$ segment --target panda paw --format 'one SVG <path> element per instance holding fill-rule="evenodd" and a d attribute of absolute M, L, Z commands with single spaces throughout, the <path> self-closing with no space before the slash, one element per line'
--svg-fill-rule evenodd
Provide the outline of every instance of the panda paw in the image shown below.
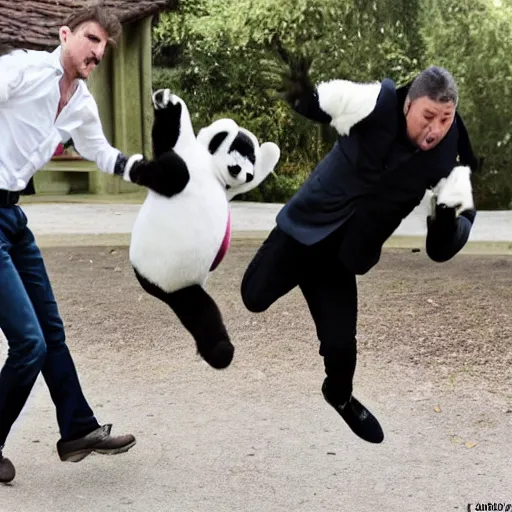
<path fill-rule="evenodd" d="M 122 177 L 126 181 L 146 187 L 163 196 L 169 198 L 181 192 L 187 185 L 190 177 L 187 166 L 183 159 L 175 151 L 171 150 L 153 160 L 147 160 L 141 155 L 133 155 L 128 159 L 121 160 L 114 172 Z"/>
<path fill-rule="evenodd" d="M 228 339 L 224 339 L 212 344 L 197 345 L 198 354 L 212 367 L 216 369 L 222 369 L 226 368 L 231 364 L 234 354 L 234 347 Z"/>
<path fill-rule="evenodd" d="M 174 96 L 171 92 L 167 87 L 166 89 L 160 89 L 154 92 L 152 96 L 152 100 L 153 104 L 155 110 L 162 110 L 168 108 L 169 104 L 176 105 L 176 100 L 173 101 Z"/>

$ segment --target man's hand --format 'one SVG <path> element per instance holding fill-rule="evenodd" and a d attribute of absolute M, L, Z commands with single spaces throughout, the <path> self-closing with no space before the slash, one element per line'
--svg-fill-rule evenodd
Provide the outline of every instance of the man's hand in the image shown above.
<path fill-rule="evenodd" d="M 141 155 L 132 155 L 129 159 L 120 153 L 117 161 L 114 173 L 120 176 L 125 180 L 146 187 L 163 196 L 170 197 L 177 194 L 183 190 L 189 181 L 189 174 L 187 166 L 183 159 L 173 150 L 165 153 L 155 160 L 147 160 Z"/>
<path fill-rule="evenodd" d="M 313 58 L 304 54 L 291 54 L 284 47 L 277 37 L 274 37 L 271 44 L 271 52 L 277 56 L 273 61 L 262 61 L 263 74 L 265 89 L 270 90 L 272 95 L 284 100 L 298 113 L 315 120 L 326 123 L 331 122 L 331 117 L 323 111 L 319 110 L 317 90 L 310 78 L 309 73 Z"/>
<path fill-rule="evenodd" d="M 427 253 L 433 261 L 441 262 L 449 260 L 463 248 L 469 238 L 470 233 L 476 214 L 472 193 L 472 188 L 470 179 L 471 169 L 466 166 L 456 166 L 446 178 L 441 179 L 434 189 L 434 193 L 431 199 L 431 213 L 427 218 L 427 234 L 426 245 Z"/>
<path fill-rule="evenodd" d="M 457 212 L 455 207 L 450 207 L 444 204 L 436 204 L 433 215 L 430 219 L 429 225 L 432 229 L 432 223 L 435 223 L 435 229 L 437 232 L 438 237 L 442 239 L 451 236 L 455 230 L 457 225 Z"/>
<path fill-rule="evenodd" d="M 301 102 L 306 101 L 314 94 L 316 89 L 309 76 L 309 72 L 312 61 L 311 57 L 304 55 L 292 55 L 286 50 L 278 39 L 275 39 L 274 45 L 275 51 L 281 60 L 280 83 L 276 89 L 280 97 L 289 103 L 292 107 L 296 107 Z"/>

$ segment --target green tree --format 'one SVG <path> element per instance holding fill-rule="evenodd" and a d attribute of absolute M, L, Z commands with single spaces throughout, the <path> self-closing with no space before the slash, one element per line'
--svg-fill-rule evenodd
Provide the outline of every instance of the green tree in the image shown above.
<path fill-rule="evenodd" d="M 268 95 L 264 88 L 261 60 L 270 57 L 269 44 L 275 36 L 292 52 L 307 52 L 313 56 L 311 75 L 314 81 L 343 78 L 359 81 L 379 80 L 388 75 L 400 85 L 409 81 L 423 68 L 431 64 L 442 65 L 449 69 L 458 81 L 461 95 L 460 111 L 467 125 L 478 155 L 485 158 L 484 171 L 475 177 L 477 201 L 479 207 L 512 208 L 512 187 L 508 167 L 511 157 L 512 112 L 510 55 L 512 48 L 511 26 L 512 16 L 512 0 L 345 0 L 325 0 L 321 2 L 310 0 L 182 0 L 178 11 L 163 16 L 154 32 L 155 64 L 154 87 L 171 87 L 186 99 L 198 128 L 220 117 L 230 117 L 254 132 L 262 140 L 273 140 L 281 146 L 282 157 L 275 179 L 270 179 L 252 196 L 267 200 L 285 200 L 303 180 L 332 143 L 331 132 L 318 129 L 314 124 L 295 115 L 287 106 Z"/>
<path fill-rule="evenodd" d="M 509 2 L 497 2 L 490 0 L 425 0 L 425 17 L 422 23 L 422 32 L 427 45 L 428 63 L 442 65 L 451 71 L 458 82 L 460 91 L 460 111 L 467 125 L 476 153 L 485 159 L 482 173 L 475 175 L 477 205 L 481 208 L 512 208 L 512 181 L 509 169 L 512 159 L 512 63 L 510 57 L 512 53 L 512 7 Z"/>

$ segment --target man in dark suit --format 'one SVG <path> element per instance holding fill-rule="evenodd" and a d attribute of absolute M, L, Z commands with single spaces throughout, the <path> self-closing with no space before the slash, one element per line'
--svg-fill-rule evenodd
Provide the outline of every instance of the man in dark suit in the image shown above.
<path fill-rule="evenodd" d="M 467 133 L 457 112 L 458 92 L 454 79 L 447 70 L 437 67 L 426 68 L 410 85 L 398 89 L 390 78 L 379 82 L 362 84 L 343 80 L 334 80 L 314 85 L 309 78 L 309 62 L 283 55 L 288 66 L 282 78 L 282 95 L 295 111 L 311 119 L 334 127 L 339 134 L 335 145 L 277 216 L 277 224 L 255 256 L 245 272 L 241 291 L 245 306 L 252 312 L 261 312 L 298 285 L 303 294 L 315 323 L 326 374 L 322 389 L 326 401 L 335 408 L 355 434 L 368 442 L 381 443 L 384 437 L 379 421 L 351 394 L 356 362 L 357 286 L 355 277 L 369 271 L 379 260 L 382 246 L 403 220 L 421 201 L 428 189 L 434 190 L 432 211 L 427 220 L 426 252 L 435 261 L 446 261 L 460 251 L 467 241 L 475 216 L 470 177 L 471 171 L 476 165 Z"/>

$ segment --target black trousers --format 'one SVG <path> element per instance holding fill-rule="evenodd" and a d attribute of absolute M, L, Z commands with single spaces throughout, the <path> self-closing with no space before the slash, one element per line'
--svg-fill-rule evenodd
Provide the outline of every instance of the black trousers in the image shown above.
<path fill-rule="evenodd" d="M 315 324 L 320 346 L 319 354 L 324 358 L 325 371 L 328 378 L 330 395 L 341 403 L 345 402 L 352 392 L 352 383 L 356 365 L 357 284 L 355 275 L 347 270 L 338 259 L 340 233 L 336 233 L 312 246 L 306 246 L 298 242 L 276 227 L 269 235 L 258 251 L 249 265 L 242 280 L 241 291 L 244 304 L 251 312 L 263 312 L 275 302 L 298 285 L 306 301 Z"/>

